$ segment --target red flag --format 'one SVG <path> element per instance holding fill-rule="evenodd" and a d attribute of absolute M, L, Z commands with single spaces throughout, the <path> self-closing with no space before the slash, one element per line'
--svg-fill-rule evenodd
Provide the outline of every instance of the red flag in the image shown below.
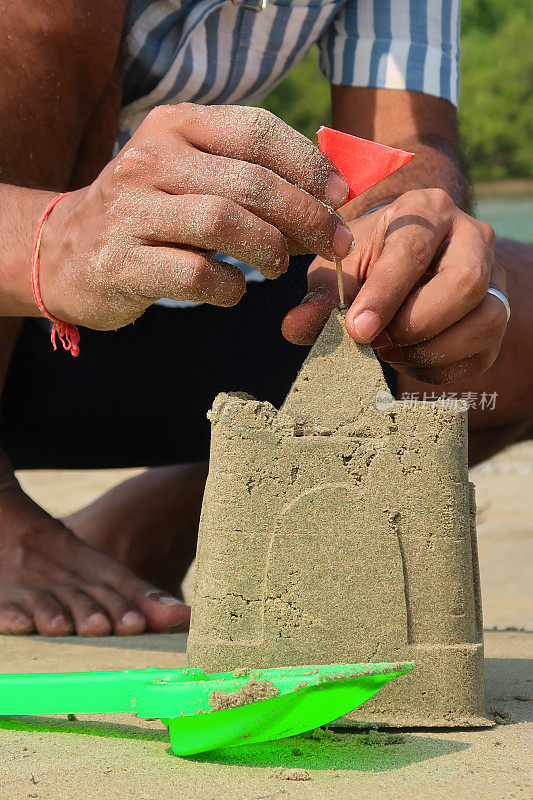
<path fill-rule="evenodd" d="M 323 126 L 317 132 L 319 149 L 327 155 L 343 174 L 349 186 L 349 192 L 347 200 L 351 200 L 403 166 L 414 158 L 414 154 L 370 141 Z"/>

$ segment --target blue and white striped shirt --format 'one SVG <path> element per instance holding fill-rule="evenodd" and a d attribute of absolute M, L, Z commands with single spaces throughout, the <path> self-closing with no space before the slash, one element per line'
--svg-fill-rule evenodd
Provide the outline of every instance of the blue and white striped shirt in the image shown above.
<path fill-rule="evenodd" d="M 457 105 L 459 74 L 458 68 L 460 0 L 265 0 L 222 0 L 129 0 L 124 30 L 123 99 L 117 146 L 123 146 L 151 109 L 160 104 L 187 102 L 206 104 L 257 104 L 293 69 L 315 43 L 319 46 L 321 70 L 332 84 L 342 85 L 413 90 L 444 98 Z M 239 266 L 248 281 L 262 281 L 263 277 L 251 267 L 219 254 L 221 258 Z M 195 304 L 161 300 L 161 305 L 186 306 Z"/>
<path fill-rule="evenodd" d="M 458 69 L 460 0 L 267 0 L 263 10 L 251 10 L 247 4 L 260 6 L 260 0 L 128 0 L 124 34 L 123 105 L 119 125 L 119 143 L 123 145 L 153 107 L 165 103 L 194 102 L 204 104 L 230 103 L 252 105 L 258 103 L 296 66 L 313 44 L 319 44 L 321 70 L 333 84 L 411 90 L 442 97 L 457 105 L 459 73 Z"/>

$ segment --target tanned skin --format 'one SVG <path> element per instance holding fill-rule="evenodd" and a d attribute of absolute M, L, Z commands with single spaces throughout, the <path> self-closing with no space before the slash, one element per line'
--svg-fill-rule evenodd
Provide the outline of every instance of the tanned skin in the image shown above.
<path fill-rule="evenodd" d="M 182 106 L 161 108 L 151 114 L 121 154 L 109 163 L 120 102 L 118 60 L 124 3 L 36 2 L 30 5 L 21 1 L 2 4 L 4 23 L 12 38 L 0 44 L 1 63 L 9 66 L 9 77 L 0 88 L 0 109 L 10 122 L 0 133 L 0 314 L 0 382 L 4 379 L 22 316 L 37 316 L 28 277 L 33 235 L 40 213 L 57 190 L 78 189 L 55 208 L 46 225 L 42 252 L 42 293 L 51 312 L 68 321 L 107 330 L 129 323 L 161 295 L 231 306 L 245 291 L 240 273 L 213 262 L 196 248 L 219 249 L 253 263 L 271 279 L 285 270 L 290 251 L 319 253 L 309 272 L 310 297 L 287 316 L 282 330 L 292 342 L 311 343 L 337 300 L 333 256 L 344 257 L 345 280 L 351 304 L 346 324 L 355 341 L 370 342 L 400 373 L 399 392 L 447 389 L 498 392 L 496 411 L 471 414 L 471 453 L 476 461 L 530 432 L 532 378 L 523 365 L 531 363 L 529 344 L 532 248 L 506 242 L 495 243 L 491 229 L 469 216 L 469 187 L 460 163 L 455 110 L 445 101 L 408 92 L 333 87 L 333 124 L 339 129 L 416 152 L 416 159 L 402 171 L 341 210 L 356 242 L 348 257 L 352 239 L 340 216 L 322 205 L 341 206 L 347 188 L 330 163 L 309 145 L 306 158 L 291 161 L 290 146 L 272 154 L 275 141 L 302 146 L 300 138 L 268 114 L 238 110 Z M 188 625 L 188 609 L 171 595 L 193 556 L 206 465 L 185 465 L 148 470 L 62 522 L 48 516 L 22 493 L 5 458 L 0 486 L 0 632 L 100 635 L 133 633 Z M 508 293 L 514 311 L 505 336 L 505 313 L 500 301 L 486 296 L 489 281 Z M 180 227 L 179 220 L 192 214 L 203 222 L 201 233 Z M 390 206 L 358 220 L 359 213 L 385 200 Z M 242 248 L 243 230 L 256 233 L 245 253 Z M 236 179 L 222 184 L 216 176 L 233 172 Z M 123 514 L 134 503 L 137 514 Z M 105 257 L 106 272 L 97 272 Z M 180 244 L 169 252 L 167 242 Z"/>

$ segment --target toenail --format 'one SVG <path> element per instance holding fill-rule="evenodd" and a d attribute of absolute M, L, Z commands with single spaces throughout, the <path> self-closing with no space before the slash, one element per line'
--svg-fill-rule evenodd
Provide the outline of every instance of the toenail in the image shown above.
<path fill-rule="evenodd" d="M 87 620 L 87 626 L 101 626 L 103 622 L 104 624 L 109 625 L 109 622 L 106 616 L 102 613 L 96 612 L 90 616 Z"/>
<path fill-rule="evenodd" d="M 67 619 L 64 615 L 60 614 L 52 618 L 51 622 L 50 623 L 52 627 L 57 627 L 62 626 L 69 623 Z"/>
<path fill-rule="evenodd" d="M 145 596 L 148 598 L 152 598 L 156 600 L 162 604 L 167 606 L 176 605 L 181 603 L 181 601 L 174 597 L 166 595 L 160 590 L 153 589 L 146 592 Z"/>
<path fill-rule="evenodd" d="M 142 624 L 144 624 L 144 618 L 138 613 L 134 611 L 127 611 L 124 615 L 120 621 L 126 626 L 132 626 Z"/>
<path fill-rule="evenodd" d="M 161 605 L 167 606 L 182 605 L 183 603 L 178 599 L 174 597 L 161 594 L 157 592 L 153 591 L 147 593 L 147 597 L 151 596 L 158 601 Z"/>
<path fill-rule="evenodd" d="M 17 627 L 27 626 L 30 621 L 30 618 L 26 616 L 21 616 L 17 618 L 16 618 L 13 624 Z"/>

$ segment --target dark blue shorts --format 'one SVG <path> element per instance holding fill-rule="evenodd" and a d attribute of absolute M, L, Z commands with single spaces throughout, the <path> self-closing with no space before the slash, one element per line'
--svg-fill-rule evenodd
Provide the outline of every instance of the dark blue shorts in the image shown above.
<path fill-rule="evenodd" d="M 306 295 L 309 257 L 295 257 L 285 275 L 276 280 L 248 284 L 246 294 L 237 306 L 227 309 L 206 305 L 178 310 L 154 305 L 135 323 L 112 333 L 81 329 L 81 350 L 78 359 L 61 350 L 52 351 L 48 329 L 42 320 L 29 320 L 25 323 L 10 366 L 3 395 L 0 419 L 2 443 L 16 468 L 97 468 L 160 465 L 202 460 L 208 457 L 210 428 L 206 415 L 218 391 L 244 391 L 279 407 L 309 349 L 289 344 L 280 332 L 282 317 Z"/>

